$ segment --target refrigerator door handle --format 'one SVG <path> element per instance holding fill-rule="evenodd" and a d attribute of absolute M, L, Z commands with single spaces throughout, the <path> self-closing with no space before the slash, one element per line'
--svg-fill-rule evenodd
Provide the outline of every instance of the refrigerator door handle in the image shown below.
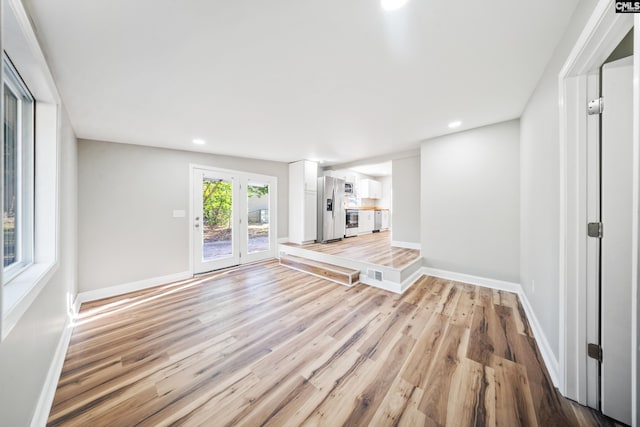
<path fill-rule="evenodd" d="M 332 218 L 335 218 L 335 186 L 332 192 L 332 204 L 334 207 L 334 209 L 332 209 Z"/>

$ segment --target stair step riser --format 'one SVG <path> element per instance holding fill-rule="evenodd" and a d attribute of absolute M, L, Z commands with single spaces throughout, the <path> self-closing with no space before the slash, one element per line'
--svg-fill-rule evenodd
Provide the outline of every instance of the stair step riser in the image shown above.
<path fill-rule="evenodd" d="M 294 269 L 300 271 L 308 273 L 318 277 L 321 277 L 334 282 L 345 285 L 350 286 L 358 282 L 359 278 L 359 272 L 351 273 L 340 272 L 325 268 L 300 262 L 286 257 L 280 257 L 280 264 Z"/>

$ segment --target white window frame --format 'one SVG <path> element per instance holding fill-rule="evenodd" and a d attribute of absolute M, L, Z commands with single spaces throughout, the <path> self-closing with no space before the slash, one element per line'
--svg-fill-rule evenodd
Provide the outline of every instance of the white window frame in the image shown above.
<path fill-rule="evenodd" d="M 3 268 L 3 284 L 8 283 L 32 264 L 33 260 L 33 225 L 34 169 L 34 119 L 35 101 L 28 88 L 7 56 L 3 54 L 3 71 L 2 82 L 18 100 L 17 131 L 18 172 L 17 209 L 18 227 L 16 231 L 16 262 Z"/>
<path fill-rule="evenodd" d="M 11 60 L 35 100 L 35 119 L 34 150 L 35 154 L 34 171 L 34 215 L 33 262 L 6 284 L 0 287 L 0 341 L 6 338 L 54 275 L 58 267 L 59 191 L 59 177 L 61 102 L 55 83 L 21 0 L 2 0 L 1 27 L 2 27 L 1 48 Z M 0 84 L 0 95 L 5 87 Z M 4 149 L 1 143 L 0 150 Z"/>

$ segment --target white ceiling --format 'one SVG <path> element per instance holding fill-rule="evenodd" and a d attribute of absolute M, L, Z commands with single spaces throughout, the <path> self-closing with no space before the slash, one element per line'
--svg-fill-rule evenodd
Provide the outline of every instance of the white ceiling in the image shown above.
<path fill-rule="evenodd" d="M 392 161 L 385 162 L 372 164 L 361 165 L 352 167 L 350 169 L 356 172 L 366 175 L 374 177 L 383 177 L 392 175 Z"/>
<path fill-rule="evenodd" d="M 405 8 L 392 12 L 382 11 L 377 0 L 227 0 L 55 0 L 26 0 L 77 136 L 81 138 L 166 147 L 284 161 L 316 159 L 335 164 L 416 148 L 420 140 L 452 132 L 446 125 L 455 119 L 464 122 L 456 131 L 519 117 L 570 17 L 578 0 L 541 0 L 522 2 L 507 0 L 470 0 L 462 2 L 411 0 Z M 194 146 L 193 138 L 205 139 L 205 146 Z"/>

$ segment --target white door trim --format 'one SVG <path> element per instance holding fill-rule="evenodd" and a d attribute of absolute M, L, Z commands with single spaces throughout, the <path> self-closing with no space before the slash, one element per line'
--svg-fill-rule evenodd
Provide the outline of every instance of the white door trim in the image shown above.
<path fill-rule="evenodd" d="M 589 272 L 587 268 L 587 241 L 584 235 L 586 231 L 588 179 L 587 175 L 588 159 L 587 153 L 588 127 L 584 114 L 590 74 L 596 71 L 634 24 L 634 17 L 629 14 L 615 14 L 612 1 L 600 0 L 558 76 L 560 115 L 560 201 L 559 296 L 560 318 L 559 366 L 560 370 L 559 387 L 562 394 L 583 404 L 587 404 L 587 373 L 586 352 L 587 322 L 587 295 L 584 289 Z M 637 62 L 634 71 L 634 129 L 638 128 L 638 69 Z M 640 163 L 637 154 L 634 158 L 634 196 L 638 196 Z M 634 276 L 634 296 L 637 296 L 638 239 L 634 239 Z M 634 235 L 638 236 L 638 200 L 634 200 Z M 635 378 L 632 385 L 634 395 L 633 416 L 636 420 L 637 382 Z M 638 154 L 638 133 L 634 130 L 634 153 Z M 639 59 L 640 43 L 634 43 L 635 62 Z M 635 339 L 637 319 L 634 319 L 633 330 Z M 637 302 L 634 298 L 632 312 L 636 312 Z M 634 358 L 634 376 L 637 371 Z M 636 28 L 640 28 L 637 17 Z M 635 35 L 637 42 L 638 30 Z"/>
<path fill-rule="evenodd" d="M 638 268 L 640 264 L 640 139 L 640 15 L 635 14 L 634 19 L 634 51 L 633 92 L 633 191 L 632 214 L 632 266 L 632 345 L 633 352 L 632 357 L 632 424 L 636 426 L 640 425 L 640 389 L 639 391 L 640 381 L 638 374 L 638 347 L 640 339 L 640 330 L 638 326 L 640 303 L 638 289 L 640 282 L 640 273 Z"/>

